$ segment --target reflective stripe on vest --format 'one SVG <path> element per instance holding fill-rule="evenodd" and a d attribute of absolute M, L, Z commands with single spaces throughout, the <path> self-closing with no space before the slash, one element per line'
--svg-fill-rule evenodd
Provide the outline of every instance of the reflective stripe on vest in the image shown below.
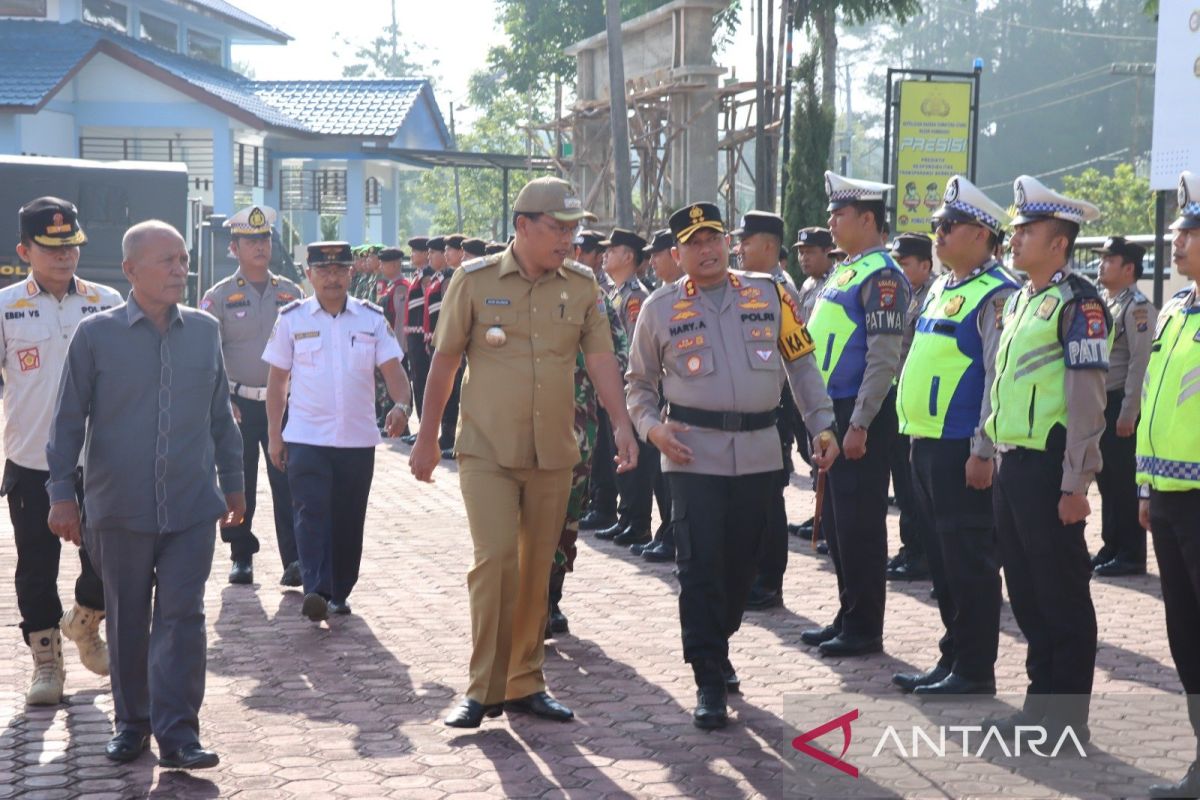
<path fill-rule="evenodd" d="M 1190 292 L 1177 294 L 1161 315 L 1144 383 L 1142 411 L 1137 434 L 1137 483 L 1149 485 L 1159 491 L 1186 491 L 1200 489 L 1200 307 L 1187 307 Z"/>
<path fill-rule="evenodd" d="M 866 279 L 885 269 L 900 271 L 890 257 L 882 251 L 874 251 L 851 263 L 839 265 L 823 284 L 807 327 L 815 343 L 815 355 L 831 399 L 841 399 L 857 396 L 866 367 L 867 339 L 865 324 L 865 311 L 861 296 L 861 286 Z"/>
<path fill-rule="evenodd" d="M 979 423 L 985 379 L 982 337 L 979 332 L 978 315 L 992 294 L 1005 287 L 1016 287 L 1000 267 L 994 267 L 954 287 L 948 287 L 953 275 L 942 275 L 933 285 L 919 319 L 912 346 L 902 371 L 897 391 L 897 409 L 901 434 L 930 438 L 965 439 L 972 437 Z"/>
<path fill-rule="evenodd" d="M 1075 296 L 1065 280 L 1031 296 L 1022 290 L 1013 294 L 1006 312 L 997 356 L 996 375 L 991 391 L 992 412 L 985 425 L 986 432 L 997 445 L 1006 445 L 1044 451 L 1050 431 L 1057 424 L 1066 425 L 1065 360 L 1059 333 L 1060 318 L 1064 305 Z"/>

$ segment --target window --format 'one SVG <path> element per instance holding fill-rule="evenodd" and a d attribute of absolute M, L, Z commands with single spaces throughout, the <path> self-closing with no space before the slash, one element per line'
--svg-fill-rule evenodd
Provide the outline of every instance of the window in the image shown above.
<path fill-rule="evenodd" d="M 0 0 L 0 16 L 28 17 L 45 18 L 47 14 L 47 0 Z"/>
<path fill-rule="evenodd" d="M 223 64 L 223 50 L 221 41 L 216 37 L 193 30 L 188 30 L 188 55 L 193 58 L 219 65 Z"/>
<path fill-rule="evenodd" d="M 125 34 L 128 30 L 126 5 L 112 0 L 83 0 L 83 21 L 90 24 L 116 31 Z"/>
<path fill-rule="evenodd" d="M 178 26 L 173 22 L 143 13 L 140 16 L 140 39 L 163 48 L 173 51 L 178 51 Z"/>

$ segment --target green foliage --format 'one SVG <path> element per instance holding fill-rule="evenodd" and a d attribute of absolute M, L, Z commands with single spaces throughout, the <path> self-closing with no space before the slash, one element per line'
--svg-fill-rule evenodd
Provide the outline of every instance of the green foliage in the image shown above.
<path fill-rule="evenodd" d="M 426 76 L 439 62 L 435 59 L 425 59 L 417 60 L 396 27 L 388 25 L 381 34 L 366 44 L 356 44 L 343 36 L 339 36 L 344 46 L 352 51 L 351 62 L 343 66 L 343 78 L 397 78 Z"/>
<path fill-rule="evenodd" d="M 342 215 L 323 214 L 319 218 L 319 228 L 322 241 L 334 241 L 340 239 L 339 232 Z M 352 244 L 357 244 L 357 242 L 352 242 Z"/>
<path fill-rule="evenodd" d="M 842 23 L 852 25 L 862 25 L 879 18 L 891 18 L 902 24 L 906 23 L 921 11 L 921 0 L 798 0 L 795 9 L 795 23 L 797 27 L 811 28 L 821 14 L 835 13 Z"/>
<path fill-rule="evenodd" d="M 818 65 L 814 53 L 803 57 L 794 74 L 796 93 L 792 126 L 790 159 L 787 168 L 787 189 L 784 213 L 786 242 L 795 241 L 796 232 L 803 227 L 825 224 L 827 201 L 823 177 L 834 129 L 834 111 L 822 105 L 817 77 Z"/>
<path fill-rule="evenodd" d="M 1104 174 L 1094 168 L 1089 168 L 1076 175 L 1063 177 L 1064 192 L 1070 196 L 1086 200 L 1096 205 L 1102 211 L 1102 218 L 1086 227 L 1085 232 L 1087 236 L 1130 235 L 1154 232 L 1155 204 L 1148 178 L 1138 177 L 1130 164 L 1120 164 L 1109 174 Z"/>

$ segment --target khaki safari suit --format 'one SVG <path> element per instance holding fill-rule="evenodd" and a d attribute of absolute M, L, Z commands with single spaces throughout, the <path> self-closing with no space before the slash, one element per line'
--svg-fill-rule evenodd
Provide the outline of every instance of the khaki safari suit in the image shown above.
<path fill-rule="evenodd" d="M 571 261 L 532 282 L 521 273 L 511 247 L 503 253 L 469 261 L 449 280 L 433 342 L 435 351 L 454 358 L 466 354 L 456 446 L 460 481 L 474 545 L 474 564 L 468 575 L 473 644 L 467 697 L 488 705 L 545 691 L 542 669 L 549 575 L 566 510 L 573 467 L 581 457 L 574 433 L 574 368 L 577 353 L 592 354 L 614 351 L 607 316 L 592 270 Z"/>

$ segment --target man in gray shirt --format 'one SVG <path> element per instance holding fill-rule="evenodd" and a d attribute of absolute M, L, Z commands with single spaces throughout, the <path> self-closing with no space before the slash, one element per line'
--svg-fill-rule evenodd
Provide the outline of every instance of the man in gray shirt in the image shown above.
<path fill-rule="evenodd" d="M 147 221 L 128 229 L 123 240 L 123 270 L 132 287 L 127 303 L 86 318 L 77 329 L 67 354 L 46 452 L 49 468 L 50 530 L 77 545 L 82 535 L 73 475 L 83 450 L 87 547 L 105 583 L 106 619 L 117 733 L 105 749 L 108 759 L 119 762 L 134 761 L 147 746 L 152 732 L 158 741 L 161 766 L 173 770 L 216 766 L 219 758 L 198 744 L 198 711 L 203 698 L 206 661 L 204 587 L 211 568 L 217 519 L 224 526 L 239 524 L 245 512 L 241 437 L 233 418 L 216 319 L 202 312 L 179 305 L 186 287 L 188 253 L 182 236 L 165 222 Z"/>

